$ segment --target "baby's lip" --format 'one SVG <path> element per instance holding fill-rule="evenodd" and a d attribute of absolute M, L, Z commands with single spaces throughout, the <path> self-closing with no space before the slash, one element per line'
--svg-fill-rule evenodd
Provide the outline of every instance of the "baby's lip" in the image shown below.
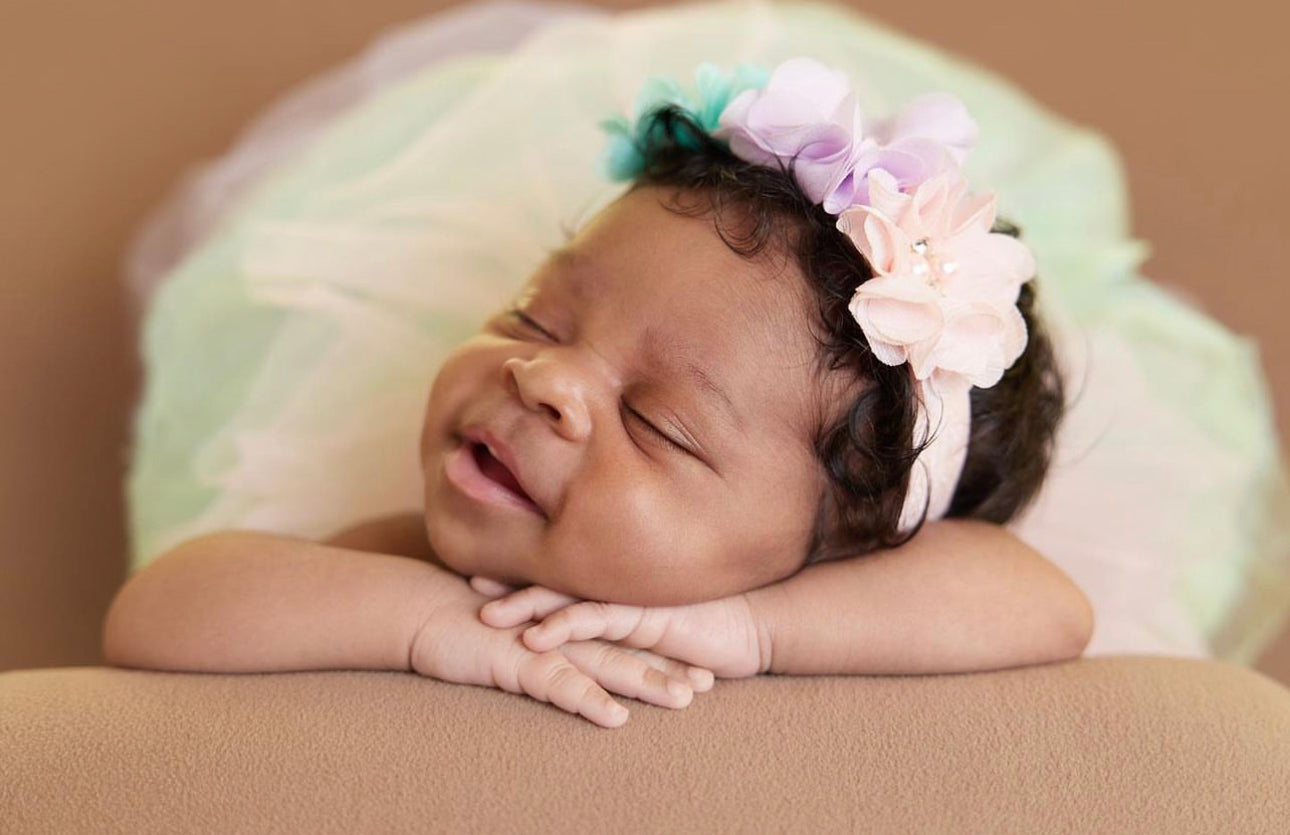
<path fill-rule="evenodd" d="M 550 518 L 547 506 L 543 501 L 532 489 L 512 449 L 491 429 L 481 426 L 471 426 L 462 431 L 461 436 L 466 443 L 478 443 L 486 446 L 490 454 L 508 469 L 528 498 L 546 518 Z"/>

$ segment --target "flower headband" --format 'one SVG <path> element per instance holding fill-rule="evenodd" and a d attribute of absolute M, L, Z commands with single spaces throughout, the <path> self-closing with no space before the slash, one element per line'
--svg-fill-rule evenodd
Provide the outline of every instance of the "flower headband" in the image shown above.
<path fill-rule="evenodd" d="M 635 123 L 621 117 L 601 123 L 611 137 L 605 158 L 607 175 L 614 180 L 632 179 L 644 168 L 644 151 L 654 142 L 657 124 L 643 116 L 668 104 L 684 109 L 705 132 L 727 143 L 733 155 L 750 163 L 790 170 L 803 193 L 837 219 L 837 228 L 850 239 L 875 272 L 855 290 L 849 308 L 877 360 L 892 366 L 908 363 L 920 390 L 915 442 L 923 447 L 915 464 L 899 521 L 901 531 L 946 514 L 964 464 L 970 433 L 970 389 L 993 387 L 1023 352 L 1027 342 L 1027 327 L 1016 305 L 1021 286 L 1035 275 L 1035 264 L 1029 249 L 1014 237 L 994 232 L 995 195 L 970 195 L 960 167 L 977 137 L 977 127 L 958 98 L 941 92 L 918 97 L 888 120 L 872 121 L 863 116 L 845 75 L 806 57 L 783 62 L 771 72 L 745 65 L 728 74 L 707 63 L 696 71 L 697 100 L 670 79 L 649 79 L 637 99 Z"/>

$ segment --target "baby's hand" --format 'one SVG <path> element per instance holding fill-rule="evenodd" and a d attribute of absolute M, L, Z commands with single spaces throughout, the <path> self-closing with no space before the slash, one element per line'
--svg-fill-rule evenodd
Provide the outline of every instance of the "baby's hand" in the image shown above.
<path fill-rule="evenodd" d="M 557 651 L 532 651 L 520 640 L 524 628 L 494 629 L 479 622 L 478 608 L 489 599 L 462 583 L 448 588 L 413 641 L 410 660 L 413 672 L 445 681 L 495 687 L 551 703 L 605 727 L 620 727 L 628 718 L 628 710 L 612 698 L 608 691 L 665 707 L 682 708 L 690 704 L 695 689 L 688 680 L 689 667 L 643 652 L 601 641 L 580 641 L 564 645 Z"/>
<path fill-rule="evenodd" d="M 769 667 L 769 638 L 759 630 L 745 594 L 697 604 L 673 607 L 643 607 L 578 600 L 538 585 L 515 591 L 485 578 L 472 578 L 471 585 L 493 597 L 511 592 L 480 609 L 480 619 L 496 628 L 514 627 L 532 619 L 543 622 L 523 630 L 523 643 L 534 652 L 547 652 L 572 640 L 602 638 L 633 647 L 652 650 L 666 657 L 700 666 L 726 679 L 756 675 Z"/>

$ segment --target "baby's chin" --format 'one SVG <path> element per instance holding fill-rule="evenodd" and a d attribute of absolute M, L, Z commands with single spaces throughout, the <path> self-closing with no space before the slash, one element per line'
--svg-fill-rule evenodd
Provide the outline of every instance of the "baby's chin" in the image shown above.
<path fill-rule="evenodd" d="M 532 545 L 509 547 L 478 531 L 449 525 L 447 531 L 437 531 L 427 517 L 427 535 L 435 554 L 444 565 L 463 577 L 481 576 L 513 587 L 539 585 L 575 598 L 628 605 L 656 607 L 690 605 L 743 593 L 778 578 L 755 577 L 739 571 L 729 572 L 694 564 L 680 571 L 673 561 L 651 559 L 649 554 L 638 553 L 625 560 L 587 559 L 586 553 L 610 553 L 614 546 L 608 543 L 601 550 L 584 545 L 575 549 L 559 550 Z"/>
<path fill-rule="evenodd" d="M 643 576 L 624 576 L 615 572 L 590 570 L 585 566 L 574 572 L 541 572 L 529 581 L 576 598 L 627 605 L 647 607 L 681 606 L 709 601 L 751 590 L 752 586 L 736 586 L 710 578 L 697 576 L 680 577 L 660 572 Z"/>
<path fill-rule="evenodd" d="M 536 582 L 530 563 L 537 549 L 530 536 L 513 535 L 514 542 L 508 543 L 499 540 L 497 533 L 481 531 L 478 523 L 467 521 L 427 505 L 424 516 L 426 537 L 431 549 L 440 563 L 463 577 L 481 576 L 514 586 L 529 585 Z"/>
<path fill-rule="evenodd" d="M 707 592 L 692 582 L 663 582 L 663 578 L 619 577 L 584 564 L 571 571 L 552 559 L 539 561 L 524 558 L 531 555 L 498 553 L 494 551 L 467 553 L 449 549 L 437 554 L 444 564 L 463 577 L 481 576 L 516 588 L 538 585 L 575 598 L 637 606 L 674 606 L 701 602 L 726 595 L 715 592 Z"/>
<path fill-rule="evenodd" d="M 519 571 L 511 560 L 499 559 L 496 555 L 482 554 L 474 550 L 454 547 L 450 544 L 436 541 L 434 535 L 430 534 L 430 541 L 436 556 L 440 562 L 454 572 L 464 577 L 480 576 L 512 586 L 525 586 L 535 583 L 529 572 Z"/>
<path fill-rule="evenodd" d="M 452 536 L 437 535 L 432 525 L 427 525 L 428 538 L 437 559 L 450 570 L 465 578 L 479 576 L 517 588 L 537 584 L 554 588 L 547 577 L 533 566 L 532 549 L 515 549 L 511 551 L 499 551 L 494 543 L 478 541 L 476 537 Z"/>

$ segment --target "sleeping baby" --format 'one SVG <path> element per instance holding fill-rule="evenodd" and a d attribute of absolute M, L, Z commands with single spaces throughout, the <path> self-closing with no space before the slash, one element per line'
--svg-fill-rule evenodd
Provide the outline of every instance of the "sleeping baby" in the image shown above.
<path fill-rule="evenodd" d="M 1062 572 L 1000 527 L 1034 498 L 1044 478 L 1064 399 L 1050 344 L 1037 316 L 1033 260 L 1011 226 L 996 220 L 993 196 L 970 194 L 959 168 L 976 132 L 961 104 L 947 95 L 922 96 L 888 122 L 863 126 L 844 77 L 810 59 L 796 59 L 765 71 L 700 69 L 700 99 L 664 95 L 611 126 L 609 173 L 632 186 L 546 259 L 513 301 L 446 358 L 430 389 L 421 436 L 425 513 L 368 520 L 319 542 L 250 531 L 223 531 L 180 543 L 129 580 L 115 598 L 105 624 L 105 659 L 118 666 L 216 672 L 388 668 L 526 694 L 612 728 L 628 717 L 610 693 L 682 708 L 714 679 L 765 673 L 928 673 L 994 669 L 1075 658 L 1092 635 L 1092 611 L 1082 593 Z"/>

